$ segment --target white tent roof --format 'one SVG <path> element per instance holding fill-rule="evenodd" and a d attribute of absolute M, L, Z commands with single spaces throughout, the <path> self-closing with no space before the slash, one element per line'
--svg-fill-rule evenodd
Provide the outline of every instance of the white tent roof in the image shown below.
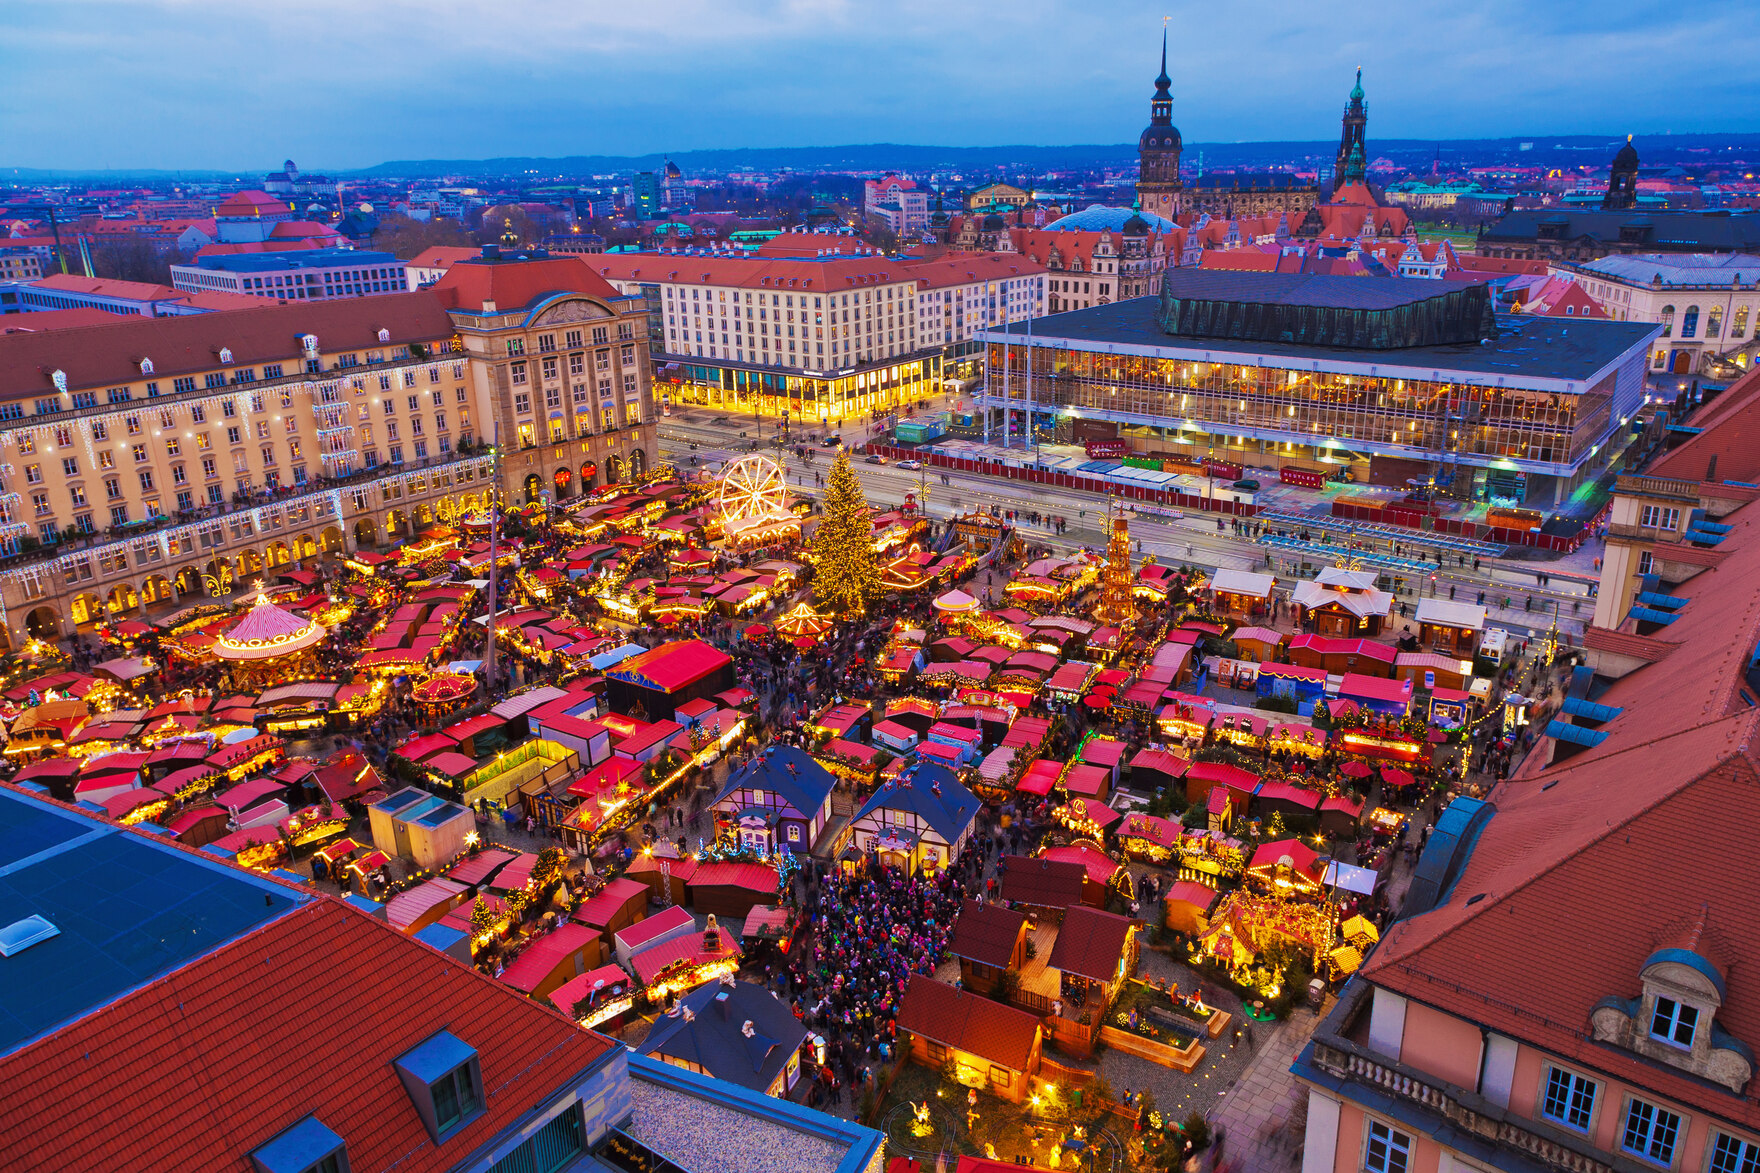
<path fill-rule="evenodd" d="M 1214 592 L 1223 592 L 1261 598 L 1269 598 L 1275 582 L 1274 576 L 1225 568 L 1216 570 L 1209 583 Z"/>
<path fill-rule="evenodd" d="M 1442 626 L 1475 630 L 1483 630 L 1486 618 L 1486 608 L 1480 605 L 1437 598 L 1426 598 L 1419 601 L 1416 613 L 1417 620 L 1421 623 L 1430 623 Z"/>

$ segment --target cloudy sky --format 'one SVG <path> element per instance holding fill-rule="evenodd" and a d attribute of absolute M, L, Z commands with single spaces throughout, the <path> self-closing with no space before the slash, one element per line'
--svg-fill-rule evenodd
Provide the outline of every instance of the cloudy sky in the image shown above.
<path fill-rule="evenodd" d="M 48 0 L 13 0 L 0 6 L 7 65 L 0 76 L 0 166 L 266 169 L 289 155 L 309 169 L 358 167 L 393 159 L 585 154 L 885 142 L 956 145 L 1119 143 L 1134 140 L 1144 120 L 1163 16 L 1170 11 L 1176 121 L 1188 142 L 1331 138 L 1355 65 L 1364 65 L 1372 138 L 1760 130 L 1760 11 L 1751 0 L 1256 0 L 1181 6 L 1112 0 L 1021 0 L 1006 6 L 962 0 Z"/>

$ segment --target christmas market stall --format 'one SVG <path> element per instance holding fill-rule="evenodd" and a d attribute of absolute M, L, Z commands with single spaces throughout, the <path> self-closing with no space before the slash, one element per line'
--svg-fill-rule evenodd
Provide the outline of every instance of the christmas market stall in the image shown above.
<path fill-rule="evenodd" d="M 1224 568 L 1217 571 L 1211 578 L 1203 594 L 1207 595 L 1213 613 L 1230 619 L 1252 620 L 1266 613 L 1275 583 L 1274 577 L 1270 575 Z"/>
<path fill-rule="evenodd" d="M 1127 856 L 1158 865 L 1166 864 L 1177 852 L 1180 839 L 1180 827 L 1175 821 L 1166 818 L 1135 812 L 1123 816 L 1116 830 L 1119 847 Z"/>
<path fill-rule="evenodd" d="M 1037 857 L 1052 863 L 1079 863 L 1085 870 L 1086 876 L 1083 887 L 1083 902 L 1096 909 L 1104 909 L 1108 893 L 1116 892 L 1127 901 L 1133 897 L 1134 885 L 1132 874 L 1117 860 L 1108 855 L 1099 846 L 1083 843 L 1044 847 Z"/>
<path fill-rule="evenodd" d="M 681 994 L 736 972 L 744 954 L 742 942 L 739 934 L 720 924 L 717 914 L 709 914 L 703 931 L 693 930 L 659 941 L 631 954 L 630 965 L 651 1001 L 661 1001 L 670 995 Z"/>
<path fill-rule="evenodd" d="M 1193 937 L 1201 937 L 1208 929 L 1211 912 L 1220 896 L 1213 887 L 1195 880 L 1178 880 L 1171 885 L 1163 898 L 1165 927 L 1171 931 Z"/>
<path fill-rule="evenodd" d="M 775 864 L 732 860 L 700 863 L 686 885 L 689 902 L 699 912 L 734 918 L 744 917 L 754 905 L 775 903 L 779 887 L 778 870 Z"/>
<path fill-rule="evenodd" d="M 1247 865 L 1246 876 L 1259 890 L 1285 898 L 1319 898 L 1322 894 L 1322 882 L 1326 869 L 1326 861 L 1300 840 L 1291 838 L 1260 844 Z"/>
<path fill-rule="evenodd" d="M 1258 662 L 1275 661 L 1277 651 L 1287 637 L 1281 633 L 1269 628 L 1252 626 L 1238 628 L 1229 637 L 1236 646 L 1238 658 Z"/>
<path fill-rule="evenodd" d="M 651 899 L 663 905 L 678 906 L 685 904 L 687 893 L 686 885 L 697 867 L 697 861 L 689 857 L 680 857 L 672 844 L 660 843 L 643 850 L 631 863 L 626 873 L 628 877 L 641 881 L 649 888 Z"/>
<path fill-rule="evenodd" d="M 1256 691 L 1259 698 L 1280 697 L 1294 700 L 1300 709 L 1318 700 L 1325 694 L 1328 673 L 1323 669 L 1283 663 L 1261 663 L 1256 678 Z"/>
<path fill-rule="evenodd" d="M 1053 810 L 1053 817 L 1057 823 L 1079 839 L 1087 839 L 1104 846 L 1108 835 L 1126 816 L 1094 798 L 1073 797 Z M 1131 816 L 1139 819 L 1147 816 Z"/>
<path fill-rule="evenodd" d="M 1283 723 L 1271 728 L 1266 747 L 1271 753 L 1289 755 L 1315 761 L 1323 755 L 1326 743 L 1326 733 L 1312 725 L 1305 724 Z"/>
<path fill-rule="evenodd" d="M 1192 763 L 1188 759 L 1156 746 L 1149 746 L 1138 752 L 1130 761 L 1129 785 L 1134 789 L 1152 794 L 1181 780 Z"/>
<path fill-rule="evenodd" d="M 1313 580 L 1298 583 L 1291 595 L 1301 626 L 1319 635 L 1333 637 L 1374 637 L 1380 634 L 1393 607 L 1393 596 L 1377 587 L 1377 574 L 1372 571 L 1330 567 L 1321 570 Z"/>
<path fill-rule="evenodd" d="M 1421 718 L 1391 719 L 1368 714 L 1353 706 L 1335 706 L 1333 713 L 1334 726 L 1331 736 L 1333 746 L 1341 756 L 1358 760 L 1389 763 L 1413 769 L 1428 769 L 1432 749 L 1425 724 Z"/>

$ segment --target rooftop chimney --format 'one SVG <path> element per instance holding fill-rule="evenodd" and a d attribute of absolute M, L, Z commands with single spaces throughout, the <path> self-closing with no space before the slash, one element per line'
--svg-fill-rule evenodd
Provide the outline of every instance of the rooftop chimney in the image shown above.
<path fill-rule="evenodd" d="M 716 1011 L 723 1020 L 730 1020 L 730 1014 L 729 1007 L 730 997 L 728 993 L 724 991 L 716 994 L 713 999 Z"/>

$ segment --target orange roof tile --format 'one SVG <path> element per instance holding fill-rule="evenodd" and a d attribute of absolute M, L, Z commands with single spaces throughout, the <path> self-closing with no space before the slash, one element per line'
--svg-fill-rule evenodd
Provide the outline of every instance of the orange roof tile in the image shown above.
<path fill-rule="evenodd" d="M 0 1061 L 0 1091 L 12 1108 L 0 1126 L 0 1141 L 11 1169 L 253 1170 L 247 1153 L 310 1113 L 345 1139 L 353 1169 L 447 1170 L 609 1049 L 614 1044 L 337 900 L 319 897 Z M 486 1111 L 437 1148 L 430 1140 L 393 1066 L 393 1060 L 442 1029 L 450 1029 L 479 1052 Z M 106 1115 L 106 1128 L 93 1130 L 89 1113 L 68 1106 L 85 1105 Z M 386 981 L 394 981 L 401 995 L 385 996 Z"/>

